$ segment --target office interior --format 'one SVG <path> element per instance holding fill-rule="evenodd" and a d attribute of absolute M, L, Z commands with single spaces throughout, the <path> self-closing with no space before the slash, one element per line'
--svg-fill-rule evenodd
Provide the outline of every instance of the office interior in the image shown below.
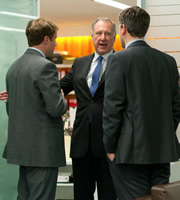
<path fill-rule="evenodd" d="M 117 33 L 116 42 L 114 48 L 116 51 L 123 50 L 120 44 L 118 32 L 118 16 L 121 10 L 117 8 L 113 8 L 109 6 L 98 3 L 92 0 L 68 0 L 64 1 L 54 0 L 5 0 L 7 1 L 0 0 L 0 45 L 1 51 L 0 58 L 1 62 L 0 67 L 0 91 L 5 90 L 5 77 L 8 69 L 13 61 L 23 54 L 27 47 L 27 43 L 24 30 L 28 21 L 33 18 L 42 17 L 48 18 L 55 22 L 59 27 L 57 42 L 57 46 L 55 49 L 55 53 L 61 53 L 63 56 L 63 63 L 57 67 L 65 66 L 70 67 L 74 59 L 92 53 L 94 50 L 91 40 L 90 32 L 91 30 L 91 23 L 98 17 L 110 17 L 117 25 Z M 178 68 L 180 70 L 180 0 L 174 0 L 115 0 L 118 2 L 128 4 L 132 6 L 137 5 L 147 10 L 151 17 L 151 24 L 145 39 L 149 45 L 173 56 L 176 60 Z M 0 156 L 0 196 L 0 200 L 16 200 L 17 192 L 18 166 L 7 164 L 5 159 Z M 0 154 L 1 156 L 7 139 L 8 119 L 4 102 L 0 100 Z M 60 200 L 73 199 L 73 183 L 57 183 L 57 190 L 56 199 Z M 180 162 L 171 163 L 171 173 L 170 182 L 180 180 Z M 69 152 L 70 136 L 66 137 L 66 144 L 67 166 L 60 169 L 59 172 L 71 172 L 71 161 L 69 157 Z M 180 141 L 180 129 L 178 126 L 177 134 Z M 11 15 L 12 13 L 17 15 Z"/>

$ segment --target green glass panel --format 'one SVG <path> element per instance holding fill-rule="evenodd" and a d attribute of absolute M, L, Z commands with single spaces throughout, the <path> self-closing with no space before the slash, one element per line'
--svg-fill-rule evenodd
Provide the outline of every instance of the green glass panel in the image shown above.
<path fill-rule="evenodd" d="M 11 65 L 17 58 L 23 54 L 27 47 L 27 40 L 25 34 L 25 30 L 27 23 L 31 18 L 28 18 L 20 16 L 11 16 L 9 12 L 14 13 L 27 15 L 34 16 L 38 16 L 38 0 L 0 0 L 0 60 L 0 91 L 4 90 L 6 89 L 5 84 L 5 79 L 7 71 Z M 17 197 L 17 184 L 19 172 L 18 173 L 19 167 L 15 165 L 7 164 L 6 160 L 2 158 L 2 154 L 7 140 L 8 117 L 6 113 L 6 104 L 2 101 L 0 101 L 0 200 L 15 200 Z M 12 30 L 3 30 L 11 27 Z"/>

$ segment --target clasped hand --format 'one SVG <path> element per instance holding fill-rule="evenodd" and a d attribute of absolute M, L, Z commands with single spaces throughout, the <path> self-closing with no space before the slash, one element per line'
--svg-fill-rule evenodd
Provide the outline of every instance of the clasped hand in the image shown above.
<path fill-rule="evenodd" d="M 0 93 L 0 100 L 5 100 L 6 103 L 8 96 L 7 91 L 3 91 L 1 92 Z"/>

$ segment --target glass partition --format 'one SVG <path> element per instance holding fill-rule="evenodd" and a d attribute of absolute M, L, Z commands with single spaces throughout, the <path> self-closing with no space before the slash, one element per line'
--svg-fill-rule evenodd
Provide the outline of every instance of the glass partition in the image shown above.
<path fill-rule="evenodd" d="M 28 21 L 34 18 L 37 18 L 39 14 L 39 0 L 1 0 L 0 3 L 0 63 L 0 91 L 4 90 L 6 89 L 5 84 L 5 78 L 7 71 L 11 65 L 17 58 L 23 54 L 27 47 L 27 41 L 25 35 L 25 29 Z M 5 200 L 15 200 L 17 195 L 18 166 L 7 164 L 6 160 L 2 158 L 3 149 L 7 140 L 7 132 L 8 118 L 6 113 L 5 104 L 3 101 L 0 101 L 0 199 Z"/>

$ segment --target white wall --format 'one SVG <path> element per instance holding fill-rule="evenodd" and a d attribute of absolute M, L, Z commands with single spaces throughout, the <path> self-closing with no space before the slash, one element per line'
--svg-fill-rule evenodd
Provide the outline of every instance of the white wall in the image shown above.
<path fill-rule="evenodd" d="M 58 30 L 58 37 L 65 37 L 80 36 L 87 36 L 91 34 L 91 24 L 87 25 L 81 26 L 59 26 L 61 27 L 59 32 Z"/>
<path fill-rule="evenodd" d="M 147 34 L 147 43 L 151 46 L 156 48 L 173 56 L 176 60 L 178 66 L 180 67 L 180 0 L 146 0 L 145 8 L 150 15 L 151 17 L 151 21 L 149 30 Z"/>

